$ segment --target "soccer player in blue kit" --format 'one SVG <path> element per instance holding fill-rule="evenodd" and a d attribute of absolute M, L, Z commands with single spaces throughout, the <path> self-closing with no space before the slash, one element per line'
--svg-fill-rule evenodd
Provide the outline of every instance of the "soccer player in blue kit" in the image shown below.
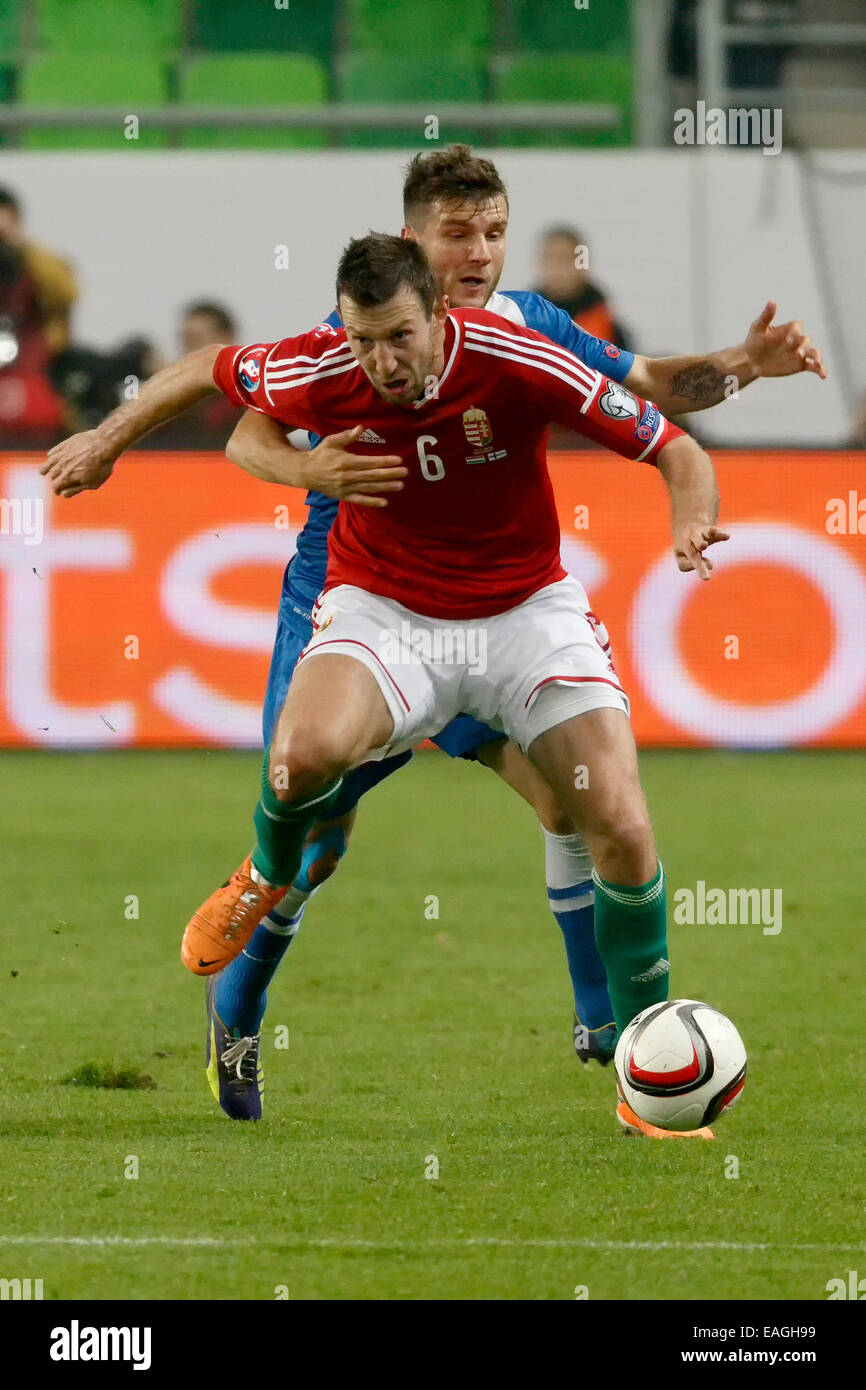
<path fill-rule="evenodd" d="M 541 332 L 598 370 L 653 400 L 664 413 L 702 408 L 721 399 L 726 379 L 734 375 L 742 386 L 751 378 L 744 349 L 733 349 L 706 359 L 651 360 L 634 356 L 581 330 L 565 312 L 534 292 L 497 292 L 505 254 L 508 208 L 505 187 L 492 164 L 460 146 L 415 156 L 404 184 L 405 231 L 423 245 L 439 283 L 454 307 L 481 307 Z M 548 901 L 563 935 L 574 998 L 573 1044 L 580 1060 L 610 1061 L 616 1039 L 605 973 L 594 939 L 592 863 L 583 839 L 540 774 L 502 734 L 464 714 L 433 739 L 449 756 L 475 759 L 494 770 L 534 807 L 543 828 Z M 222 972 L 212 995 L 219 1019 L 254 1037 L 262 1023 L 264 986 L 298 926 L 310 894 L 334 869 L 344 853 L 360 795 L 406 762 L 407 756 L 365 765 L 349 776 L 339 802 L 311 833 L 301 873 L 280 908 L 266 917 L 242 955 Z M 308 495 L 309 516 L 284 579 L 277 635 L 265 699 L 264 740 L 267 746 L 284 703 L 294 665 L 311 634 L 311 608 L 324 583 L 328 536 L 339 502 L 313 490 Z M 227 450 L 229 458 L 263 477 L 285 469 L 285 435 L 276 421 L 250 413 L 239 426 Z M 820 362 L 797 329 L 795 347 Z M 792 365 L 795 359 L 789 344 L 784 359 Z M 336 310 L 325 323 L 340 324 Z M 225 1037 L 226 1048 L 237 1039 Z"/>
<path fill-rule="evenodd" d="M 771 326 L 776 306 L 769 304 L 752 326 L 743 345 L 706 356 L 656 359 L 637 357 L 582 331 L 564 312 L 533 292 L 497 292 L 505 254 L 508 207 L 506 189 L 494 165 L 460 145 L 415 156 L 404 184 L 405 232 L 423 245 L 440 287 L 455 308 L 483 307 L 511 321 L 536 329 L 598 370 L 653 402 L 667 415 L 702 409 L 720 402 L 732 377 L 740 388 L 761 375 L 786 375 L 806 369 L 824 376 L 821 358 L 798 324 Z M 284 578 L 263 719 L 266 746 L 282 709 L 294 666 L 312 632 L 311 609 L 324 584 L 328 535 L 342 497 L 367 506 L 387 506 L 387 493 L 400 488 L 405 471 L 398 457 L 360 458 L 349 451 L 355 430 L 318 442 L 312 450 L 294 448 L 278 421 L 250 411 L 238 426 L 226 450 L 228 457 L 261 479 L 308 488 L 309 515 Z M 254 1119 L 261 1115 L 259 1044 L 268 984 L 296 933 L 310 895 L 332 874 L 345 852 L 360 796 L 412 757 L 407 754 L 361 766 L 347 776 L 338 801 L 309 833 L 300 872 L 283 901 L 260 922 L 243 953 L 208 981 L 208 1078 L 216 1099 L 231 1118 Z M 494 770 L 537 811 L 544 835 L 548 900 L 563 934 L 575 1005 L 574 1046 L 580 1060 L 610 1061 L 616 1038 L 605 972 L 594 939 L 592 862 L 582 837 L 540 774 L 504 735 L 464 714 L 434 739 L 449 756 L 473 758 Z M 86 455 L 68 449 L 80 435 L 51 451 L 46 466 L 57 492 L 68 496 L 106 481 L 118 453 L 156 424 L 185 408 L 203 393 L 181 376 L 184 359 L 159 375 L 176 374 L 159 397 L 155 379 L 99 428 L 104 440 Z M 320 328 L 325 335 L 340 321 L 335 312 Z"/>

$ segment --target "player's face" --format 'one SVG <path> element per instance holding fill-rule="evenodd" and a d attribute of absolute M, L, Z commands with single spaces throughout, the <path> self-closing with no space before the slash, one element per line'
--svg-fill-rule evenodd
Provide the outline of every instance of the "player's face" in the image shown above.
<path fill-rule="evenodd" d="M 7 241 L 16 245 L 20 240 L 21 232 L 20 215 L 12 208 L 5 206 L 0 208 L 0 241 Z"/>
<path fill-rule="evenodd" d="M 540 260 L 540 278 L 544 293 L 554 300 L 570 298 L 578 294 L 586 278 L 585 272 L 575 266 L 576 248 L 569 239 L 561 236 L 553 236 L 546 239 L 543 245 Z"/>
<path fill-rule="evenodd" d="M 432 316 L 428 316 L 417 293 L 408 287 L 399 291 L 385 304 L 372 308 L 357 305 L 348 295 L 341 295 L 339 308 L 351 350 L 376 391 L 390 404 L 408 406 L 424 394 L 429 382 L 441 373 L 443 336 L 447 302 L 439 299 L 434 306 Z"/>
<path fill-rule="evenodd" d="M 202 348 L 224 340 L 225 334 L 221 335 L 219 326 L 211 315 L 206 313 L 192 313 L 187 315 L 182 323 L 179 337 L 182 355 L 189 354 Z"/>
<path fill-rule="evenodd" d="M 480 204 L 457 201 L 437 202 L 428 210 L 417 228 L 406 228 L 406 235 L 418 241 L 426 252 L 440 291 L 454 307 L 483 307 L 494 291 L 501 276 L 505 257 L 508 208 L 504 196 L 498 196 Z"/>

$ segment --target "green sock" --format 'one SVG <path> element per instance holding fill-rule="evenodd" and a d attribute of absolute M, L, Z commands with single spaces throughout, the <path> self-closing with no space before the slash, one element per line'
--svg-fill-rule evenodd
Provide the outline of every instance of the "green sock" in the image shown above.
<path fill-rule="evenodd" d="M 669 964 L 667 959 L 665 879 L 660 862 L 656 874 L 646 883 L 635 887 L 607 883 L 593 870 L 592 878 L 595 885 L 595 933 L 598 950 L 606 969 L 610 996 L 618 1029 L 621 1033 L 635 1015 L 651 1005 L 665 1000 L 668 996 Z"/>
<path fill-rule="evenodd" d="M 268 773 L 269 750 L 266 749 L 263 763 L 261 796 L 254 813 L 254 822 L 257 833 L 257 842 L 252 854 L 252 864 L 269 883 L 276 885 L 290 885 L 294 880 L 301 865 L 303 844 L 307 831 L 313 822 L 325 816 L 336 799 L 342 785 L 342 777 L 322 791 L 302 800 L 286 803 L 280 801 L 270 785 Z"/>

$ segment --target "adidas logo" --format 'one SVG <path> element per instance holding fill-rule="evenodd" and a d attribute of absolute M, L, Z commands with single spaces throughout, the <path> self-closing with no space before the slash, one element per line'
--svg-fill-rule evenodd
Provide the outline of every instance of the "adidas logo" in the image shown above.
<path fill-rule="evenodd" d="M 366 428 L 359 437 L 358 442 L 373 444 L 383 444 L 387 441 L 370 428 Z"/>
<path fill-rule="evenodd" d="M 670 969 L 670 964 L 668 960 L 660 958 L 647 970 L 641 973 L 631 977 L 632 982 L 639 983 L 648 983 L 668 973 Z"/>

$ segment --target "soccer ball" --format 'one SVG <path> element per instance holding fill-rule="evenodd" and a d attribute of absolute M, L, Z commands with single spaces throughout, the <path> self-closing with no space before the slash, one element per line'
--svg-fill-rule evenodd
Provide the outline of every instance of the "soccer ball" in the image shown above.
<path fill-rule="evenodd" d="M 615 1069 L 622 1098 L 642 1120 L 667 1130 L 688 1131 L 709 1124 L 737 1100 L 746 1082 L 747 1054 L 737 1029 L 727 1017 L 708 1005 L 695 1000 L 681 999 L 650 1006 L 637 1015 L 623 1031 L 615 1050 Z"/>

